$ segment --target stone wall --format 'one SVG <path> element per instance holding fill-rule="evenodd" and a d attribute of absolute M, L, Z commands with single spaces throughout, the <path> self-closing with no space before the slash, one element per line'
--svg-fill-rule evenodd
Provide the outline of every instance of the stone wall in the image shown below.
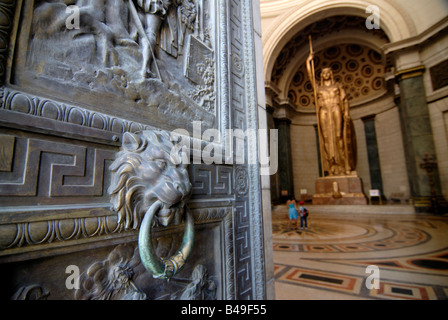
<path fill-rule="evenodd" d="M 301 199 L 300 189 L 306 189 L 311 196 L 315 191 L 315 180 L 319 175 L 318 156 L 317 151 L 316 136 L 314 127 L 310 125 L 291 125 L 292 162 L 293 163 L 294 187 L 295 195 L 296 199 Z"/>
<path fill-rule="evenodd" d="M 434 83 L 436 78 L 433 73 L 435 68 L 446 61 L 446 53 L 448 49 L 448 35 L 444 34 L 437 37 L 437 41 L 433 41 L 423 48 L 421 53 L 422 59 L 426 67 L 426 71 L 423 76 L 427 98 L 429 112 L 435 146 L 439 172 L 443 197 L 448 198 L 448 87 Z M 444 73 L 446 79 L 446 69 Z"/>
<path fill-rule="evenodd" d="M 403 146 L 403 142 L 399 116 L 398 108 L 393 108 L 376 116 L 375 122 L 377 133 L 377 137 L 383 183 L 383 194 L 388 198 L 398 193 L 407 199 L 410 196 L 409 183 L 406 170 L 405 161 L 406 163 Z"/>
<path fill-rule="evenodd" d="M 442 193 L 446 200 L 448 197 L 448 132 L 448 97 L 434 102 L 428 105 L 430 114 L 431 121 L 434 137 L 434 141 L 436 148 L 437 157 L 438 163 L 438 167 L 440 176 Z"/>

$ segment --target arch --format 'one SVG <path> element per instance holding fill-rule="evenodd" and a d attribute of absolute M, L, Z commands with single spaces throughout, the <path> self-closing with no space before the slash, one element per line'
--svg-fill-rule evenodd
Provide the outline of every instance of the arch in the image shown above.
<path fill-rule="evenodd" d="M 319 0 L 297 5 L 293 10 L 289 10 L 284 15 L 278 16 L 275 23 L 265 32 L 269 35 L 263 40 L 263 49 L 265 80 L 270 81 L 272 70 L 278 55 L 282 49 L 291 39 L 295 34 L 307 26 L 318 21 L 330 16 L 339 15 L 348 15 L 364 17 L 368 16 L 365 11 L 371 3 L 364 1 L 335 0 L 330 2 L 328 1 Z M 412 19 L 405 14 L 405 10 L 391 0 L 379 0 L 374 3 L 380 8 L 381 28 L 389 38 L 390 42 L 396 42 L 410 37 L 416 34 L 416 29 Z"/>
<path fill-rule="evenodd" d="M 322 38 L 313 43 L 313 50 L 317 52 L 328 47 L 329 43 L 333 46 L 348 43 L 356 43 L 372 49 L 378 52 L 381 52 L 381 48 L 386 42 L 382 41 L 376 37 L 366 37 L 364 32 L 350 31 L 344 31 L 339 34 L 329 38 Z M 286 98 L 288 94 L 288 89 L 294 75 L 300 65 L 305 63 L 305 60 L 309 53 L 309 47 L 302 47 L 296 54 L 294 58 L 286 69 L 280 81 L 277 85 L 279 92 L 279 100 L 282 100 Z"/>

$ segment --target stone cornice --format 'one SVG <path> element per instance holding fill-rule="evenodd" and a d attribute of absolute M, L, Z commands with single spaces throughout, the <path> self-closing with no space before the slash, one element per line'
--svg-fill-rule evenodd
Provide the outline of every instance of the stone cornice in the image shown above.
<path fill-rule="evenodd" d="M 441 20 L 419 34 L 415 36 L 402 40 L 391 43 L 385 44 L 383 48 L 385 54 L 389 54 L 395 52 L 408 49 L 413 47 L 422 45 L 428 40 L 439 33 L 443 32 L 448 30 L 448 17 L 446 17 Z"/>

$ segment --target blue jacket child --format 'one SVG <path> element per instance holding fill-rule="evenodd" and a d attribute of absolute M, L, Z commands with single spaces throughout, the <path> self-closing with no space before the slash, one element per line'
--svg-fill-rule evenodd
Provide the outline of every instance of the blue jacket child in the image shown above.
<path fill-rule="evenodd" d="M 307 223 L 308 211 L 304 205 L 304 202 L 302 201 L 299 202 L 300 206 L 299 208 L 300 216 L 300 229 L 303 229 L 303 225 L 305 224 L 305 228 L 307 231 Z"/>

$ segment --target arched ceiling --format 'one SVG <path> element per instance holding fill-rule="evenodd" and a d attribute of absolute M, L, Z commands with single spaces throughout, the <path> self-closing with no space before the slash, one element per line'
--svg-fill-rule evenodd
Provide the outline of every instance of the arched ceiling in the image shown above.
<path fill-rule="evenodd" d="M 271 75 L 271 82 L 277 85 L 285 70 L 303 46 L 308 47 L 308 37 L 310 34 L 314 42 L 322 38 L 329 38 L 332 36 L 347 30 L 361 30 L 365 32 L 365 36 L 378 38 L 387 41 L 388 39 L 384 32 L 380 29 L 367 29 L 365 25 L 365 19 L 357 16 L 332 16 L 316 22 L 306 27 L 296 34 L 282 49 L 276 59 Z"/>
<path fill-rule="evenodd" d="M 299 33 L 306 28 L 321 21 L 334 16 L 342 16 L 357 17 L 361 18 L 362 22 L 357 30 L 351 29 L 357 32 L 366 34 L 367 30 L 365 23 L 370 14 L 366 10 L 369 6 L 373 5 L 371 1 L 367 0 L 336 0 L 332 1 L 322 0 L 305 1 L 303 0 L 262 0 L 261 5 L 261 11 L 263 34 L 263 53 L 264 61 L 265 81 L 270 82 L 275 62 L 280 55 L 280 51 Z M 414 21 L 409 16 L 405 7 L 407 2 L 400 1 L 398 4 L 396 0 L 378 0 L 374 3 L 380 10 L 380 24 L 382 32 L 386 35 L 388 39 L 387 43 L 398 43 L 403 40 L 416 35 L 416 31 Z"/>
<path fill-rule="evenodd" d="M 320 82 L 320 73 L 322 68 L 329 67 L 333 70 L 334 80 L 341 83 L 346 92 L 349 100 L 355 100 L 364 99 L 377 94 L 384 90 L 384 77 L 385 68 L 381 54 L 370 48 L 357 44 L 342 44 L 324 49 L 315 53 L 314 65 L 316 72 L 316 81 Z M 293 103 L 299 107 L 310 107 L 314 108 L 313 101 L 313 90 L 309 79 L 308 78 L 305 64 L 304 62 L 294 74 L 287 89 L 288 97 Z"/>
<path fill-rule="evenodd" d="M 345 87 L 350 100 L 364 100 L 371 96 L 376 96 L 381 92 L 385 91 L 383 78 L 387 65 L 381 50 L 382 46 L 390 41 L 387 36 L 381 29 L 367 29 L 365 23 L 366 19 L 358 16 L 334 15 L 317 21 L 307 26 L 294 35 L 288 43 L 282 48 L 275 61 L 270 78 L 270 85 L 278 89 L 279 100 L 284 100 L 288 98 L 299 108 L 312 106 L 313 94 L 306 71 L 305 62 L 310 50 L 309 45 L 309 35 L 311 35 L 315 54 L 315 69 L 318 78 L 321 67 L 332 67 L 336 79 Z"/>

